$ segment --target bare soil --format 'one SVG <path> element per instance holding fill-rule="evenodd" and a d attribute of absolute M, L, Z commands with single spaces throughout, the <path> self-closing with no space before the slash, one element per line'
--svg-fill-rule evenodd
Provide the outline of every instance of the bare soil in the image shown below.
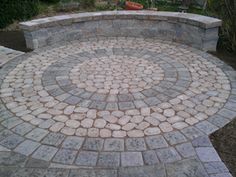
<path fill-rule="evenodd" d="M 228 168 L 233 176 L 236 177 L 236 119 L 221 129 L 211 135 L 210 138 L 212 142 L 214 147 L 215 147 L 221 158 Z"/>

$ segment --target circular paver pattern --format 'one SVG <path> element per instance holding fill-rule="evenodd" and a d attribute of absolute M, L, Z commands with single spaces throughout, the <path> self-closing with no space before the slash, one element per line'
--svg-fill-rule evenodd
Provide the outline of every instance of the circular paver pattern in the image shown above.
<path fill-rule="evenodd" d="M 96 39 L 85 42 L 77 41 L 60 46 L 41 50 L 24 57 L 22 61 L 9 62 L 5 67 L 0 93 L 2 102 L 7 109 L 9 117 L 13 117 L 11 122 L 17 122 L 11 126 L 5 123 L 3 125 L 10 129 L 23 122 L 33 127 L 35 132 L 26 134 L 21 130 L 19 134 L 26 138 L 32 139 L 42 144 L 45 144 L 44 136 L 49 133 L 60 133 L 60 136 L 84 138 L 89 142 L 89 138 L 102 138 L 97 141 L 93 140 L 93 146 L 86 149 L 99 151 L 104 147 L 98 143 L 105 138 L 117 138 L 116 143 L 125 138 L 139 138 L 171 132 L 175 132 L 194 125 L 209 118 L 222 109 L 230 94 L 231 87 L 229 79 L 214 59 L 205 58 L 204 53 L 186 46 L 155 40 L 150 40 L 131 38 L 108 38 L 106 39 Z M 139 139 L 136 143 L 137 149 L 129 149 L 136 151 L 146 150 L 143 140 Z M 59 148 L 60 142 L 53 145 Z M 122 147 L 117 151 L 126 151 Z M 112 150 L 104 145 L 105 150 Z M 127 139 L 126 146 L 130 143 Z M 33 155 L 37 158 L 37 153 Z M 76 140 L 80 142 L 81 138 Z M 80 149 L 82 142 L 78 147 Z"/>
<path fill-rule="evenodd" d="M 70 78 L 73 84 L 76 84 L 78 88 L 85 89 L 86 91 L 112 95 L 134 93 L 139 92 L 150 88 L 154 85 L 159 83 L 164 77 L 162 69 L 156 63 L 152 62 L 136 57 L 120 56 L 111 56 L 107 57 L 102 57 L 102 58 L 85 61 L 83 63 L 79 64 L 72 69 L 70 73 Z"/>
<path fill-rule="evenodd" d="M 90 42 L 66 46 L 66 53 L 58 53 L 59 49 L 34 55 L 16 66 L 5 78 L 1 87 L 1 96 L 8 109 L 18 117 L 40 127 L 50 120 L 49 130 L 55 132 L 59 131 L 67 135 L 73 135 L 95 137 L 142 137 L 146 135 L 153 135 L 171 131 L 175 129 L 181 129 L 205 119 L 219 111 L 226 101 L 229 95 L 230 86 L 229 81 L 222 70 L 202 57 L 194 53 L 188 54 L 188 50 L 165 44 L 140 41 L 136 44 L 132 40 L 120 44 L 116 41 L 106 41 Z"/>

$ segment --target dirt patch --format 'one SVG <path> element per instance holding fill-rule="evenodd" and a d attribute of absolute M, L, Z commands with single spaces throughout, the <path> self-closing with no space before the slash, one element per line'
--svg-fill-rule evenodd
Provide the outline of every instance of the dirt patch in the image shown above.
<path fill-rule="evenodd" d="M 219 51 L 220 52 L 212 52 L 210 53 L 214 55 L 226 63 L 231 66 L 236 70 L 236 53 L 232 54 L 233 53 L 227 53 Z"/>
<path fill-rule="evenodd" d="M 216 149 L 220 156 L 223 161 L 229 169 L 232 175 L 236 177 L 236 119 L 230 123 L 210 136 L 211 142 L 212 140 L 213 145 Z"/>

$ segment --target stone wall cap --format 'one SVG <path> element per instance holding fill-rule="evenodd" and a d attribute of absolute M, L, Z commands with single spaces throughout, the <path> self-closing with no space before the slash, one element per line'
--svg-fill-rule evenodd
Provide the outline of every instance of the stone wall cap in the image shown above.
<path fill-rule="evenodd" d="M 187 13 L 174 12 L 154 11 L 150 11 L 145 10 L 141 11 L 109 11 L 93 12 L 89 12 L 73 14 L 56 16 L 38 19 L 33 20 L 20 23 L 21 30 L 22 29 L 27 31 L 31 31 L 46 27 L 62 25 L 69 25 L 72 23 L 74 23 L 82 21 L 87 21 L 105 19 L 109 18 L 113 19 L 126 18 L 140 19 L 155 20 L 167 20 L 174 21 L 182 23 L 190 24 L 196 26 L 207 29 L 221 26 L 222 22 L 220 19 L 195 14 Z"/>

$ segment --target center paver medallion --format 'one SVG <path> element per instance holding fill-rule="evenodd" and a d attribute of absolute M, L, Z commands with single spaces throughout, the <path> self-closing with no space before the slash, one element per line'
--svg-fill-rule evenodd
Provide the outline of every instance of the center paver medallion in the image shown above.
<path fill-rule="evenodd" d="M 218 66 L 221 62 L 205 53 L 189 47 L 174 43 L 157 40 L 148 40 L 136 38 L 98 38 L 86 42 L 78 41 L 55 47 L 50 47 L 34 52 L 20 60 L 10 62 L 5 66 L 9 66 L 2 75 L 3 80 L 1 84 L 1 99 L 10 118 L 1 123 L 17 138 L 18 143 L 8 145 L 14 151 L 40 159 L 57 163 L 91 166 L 137 166 L 145 164 L 160 163 L 152 157 L 150 149 L 166 148 L 161 152 L 157 152 L 161 161 L 168 162 L 182 158 L 171 146 L 180 142 L 187 142 L 187 138 L 181 132 L 184 128 L 191 127 L 209 118 L 222 109 L 230 94 L 231 86 L 227 76 Z M 172 154 L 174 159 L 168 159 L 168 154 Z M 146 152 L 142 160 L 141 152 Z"/>

